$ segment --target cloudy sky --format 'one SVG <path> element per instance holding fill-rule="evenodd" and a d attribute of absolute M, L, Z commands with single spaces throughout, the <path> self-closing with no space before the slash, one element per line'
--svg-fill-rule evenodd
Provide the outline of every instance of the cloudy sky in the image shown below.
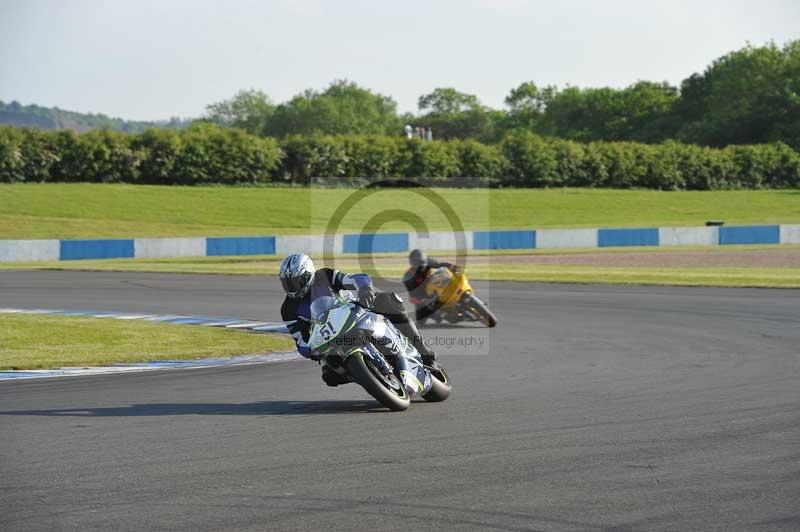
<path fill-rule="evenodd" d="M 306 88 L 323 88 L 333 79 L 346 78 L 396 99 L 401 110 L 415 111 L 418 95 L 447 85 L 477 95 L 485 103 L 499 108 L 511 87 L 529 79 L 540 85 L 623 86 L 641 79 L 678 83 L 693 72 L 703 70 L 714 58 L 745 45 L 800 38 L 800 0 L 544 0 L 226 0 L 0 0 L 0 100 L 33 103 L 84 112 L 100 112 L 129 119 L 158 119 L 201 115 L 208 103 L 228 98 L 240 89 L 258 88 L 280 103 Z"/>

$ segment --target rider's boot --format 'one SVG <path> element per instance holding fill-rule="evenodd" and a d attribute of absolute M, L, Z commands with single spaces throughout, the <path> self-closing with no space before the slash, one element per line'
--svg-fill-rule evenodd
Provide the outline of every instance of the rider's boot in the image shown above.
<path fill-rule="evenodd" d="M 399 331 L 405 335 L 414 345 L 422 357 L 423 365 L 431 365 L 435 362 L 436 356 L 434 351 L 426 345 L 424 340 L 420 334 L 418 328 L 413 320 L 409 320 L 404 323 L 395 323 L 395 325 Z"/>
<path fill-rule="evenodd" d="M 322 373 L 321 378 L 329 387 L 334 387 L 345 384 L 349 381 L 340 375 L 333 369 L 329 366 L 323 363 L 322 368 Z"/>

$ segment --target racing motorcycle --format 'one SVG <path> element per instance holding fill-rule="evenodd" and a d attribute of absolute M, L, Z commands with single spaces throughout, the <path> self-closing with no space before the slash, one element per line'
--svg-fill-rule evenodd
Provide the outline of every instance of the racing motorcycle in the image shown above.
<path fill-rule="evenodd" d="M 411 399 L 419 397 L 431 402 L 445 401 L 449 396 L 452 389 L 446 370 L 438 364 L 434 367 L 424 366 L 420 354 L 410 341 L 398 331 L 392 323 L 382 315 L 374 313 L 360 306 L 350 298 L 344 295 L 339 297 L 325 296 L 315 299 L 310 308 L 312 327 L 308 346 L 320 355 L 321 361 L 346 379 L 359 384 L 375 399 L 391 410 L 402 411 L 409 407 Z"/>
<path fill-rule="evenodd" d="M 441 267 L 432 271 L 426 280 L 425 289 L 427 296 L 435 301 L 434 305 L 435 311 L 432 316 L 442 318 L 451 323 L 456 323 L 462 321 L 479 321 L 488 327 L 493 327 L 497 326 L 497 320 L 486 304 L 475 295 L 467 279 L 466 275 L 462 272 L 455 273 L 445 267 Z"/>

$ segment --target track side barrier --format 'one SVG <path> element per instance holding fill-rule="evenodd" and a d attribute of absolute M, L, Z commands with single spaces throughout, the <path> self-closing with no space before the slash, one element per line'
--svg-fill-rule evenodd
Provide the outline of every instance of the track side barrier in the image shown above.
<path fill-rule="evenodd" d="M 800 244 L 800 224 L 702 227 L 535 229 L 525 230 L 465 231 L 462 236 L 447 232 L 354 234 L 336 235 L 327 243 L 332 249 L 325 250 L 326 240 L 323 235 L 299 235 L 277 236 L 108 239 L 84 240 L 0 240 L 0 262 L 20 262 L 128 258 L 157 258 L 219 256 L 280 255 L 297 252 L 319 255 L 329 251 L 334 254 L 401 253 L 417 248 L 435 252 L 452 252 L 465 244 L 468 250 L 512 250 L 646 246 L 701 246 L 755 244 Z"/>

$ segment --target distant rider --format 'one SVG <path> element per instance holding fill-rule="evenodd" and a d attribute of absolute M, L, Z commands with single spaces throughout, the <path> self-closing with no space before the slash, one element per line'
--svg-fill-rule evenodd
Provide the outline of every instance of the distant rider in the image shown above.
<path fill-rule="evenodd" d="M 310 257 L 304 254 L 291 254 L 284 258 L 280 266 L 279 278 L 287 295 L 281 307 L 282 319 L 289 322 L 288 328 L 296 343 L 298 352 L 304 357 L 318 360 L 318 355 L 312 352 L 308 345 L 311 328 L 310 306 L 313 301 L 322 296 L 337 296 L 340 290 L 351 290 L 357 293 L 358 301 L 361 306 L 386 317 L 413 343 L 422 356 L 425 365 L 435 365 L 435 353 L 426 346 L 414 322 L 408 315 L 399 296 L 392 292 L 375 292 L 371 278 L 366 274 L 349 274 L 330 268 L 316 269 Z M 337 373 L 324 364 L 322 370 L 322 378 L 330 387 L 345 383 Z"/>
<path fill-rule="evenodd" d="M 428 317 L 435 316 L 437 301 L 428 297 L 425 291 L 425 285 L 432 269 L 445 267 L 456 273 L 461 269 L 453 263 L 436 261 L 433 257 L 428 257 L 425 252 L 419 249 L 413 249 L 409 255 L 410 266 L 403 278 L 403 282 L 410 295 L 410 300 L 415 306 L 416 322 L 423 323 Z"/>

